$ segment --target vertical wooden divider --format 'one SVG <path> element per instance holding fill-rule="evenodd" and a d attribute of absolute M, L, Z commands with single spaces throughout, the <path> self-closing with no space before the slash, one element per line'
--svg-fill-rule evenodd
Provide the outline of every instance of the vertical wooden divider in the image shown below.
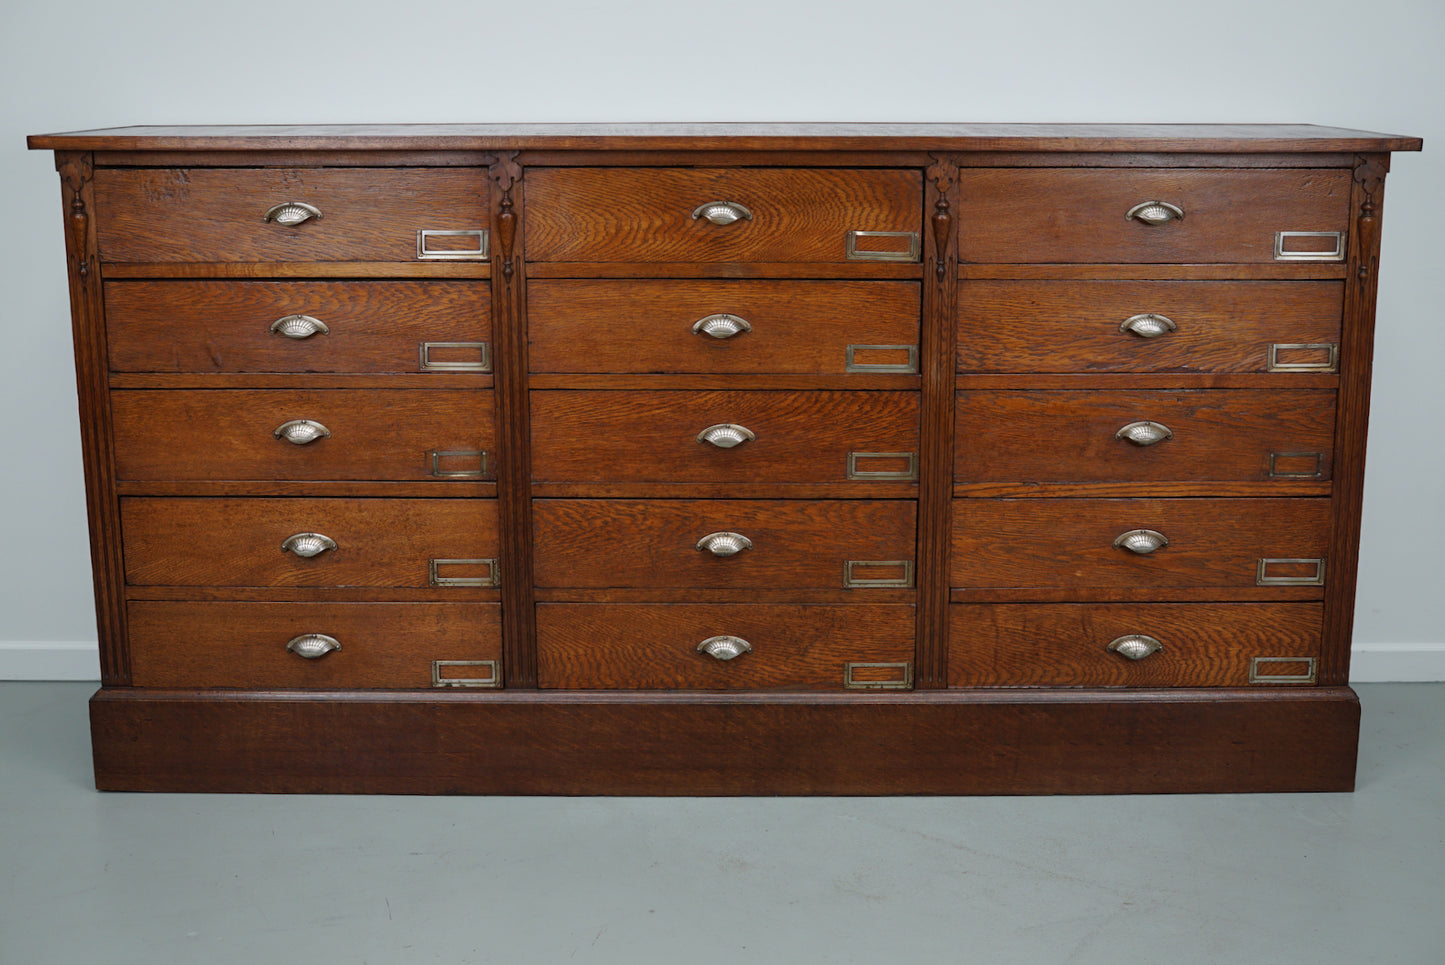
<path fill-rule="evenodd" d="M 1375 324 L 1384 182 L 1389 166 L 1389 154 L 1357 155 L 1354 172 L 1348 245 L 1349 269 L 1346 281 L 1336 428 L 1331 531 L 1327 563 L 1322 647 L 1316 682 L 1323 687 L 1347 684 L 1352 638 L 1363 491 Z"/>
<path fill-rule="evenodd" d="M 518 152 L 502 152 L 491 166 L 493 232 L 491 286 L 493 302 L 494 376 L 498 407 L 500 555 L 505 688 L 527 689 L 537 687 L 533 585 L 530 438 L 524 247 L 524 172 L 517 160 Z"/>
<path fill-rule="evenodd" d="M 131 673 L 127 641 L 118 499 L 116 491 L 108 376 L 107 338 L 93 196 L 93 155 L 86 152 L 56 152 L 56 167 L 61 179 L 66 229 L 65 234 L 89 531 L 102 680 L 106 686 L 129 686 Z"/>
<path fill-rule="evenodd" d="M 947 687 L 948 597 L 947 566 L 950 536 L 954 415 L 954 388 L 957 275 L 957 164 L 952 158 L 936 156 L 926 172 L 925 195 L 924 260 L 920 354 L 922 383 L 917 551 L 917 625 L 915 686 L 921 690 Z"/>

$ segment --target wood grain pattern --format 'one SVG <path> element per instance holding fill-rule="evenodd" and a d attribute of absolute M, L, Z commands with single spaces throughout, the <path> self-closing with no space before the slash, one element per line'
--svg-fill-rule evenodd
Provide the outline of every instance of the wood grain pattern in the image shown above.
<path fill-rule="evenodd" d="M 1348 267 L 1342 262 L 1319 262 L 1244 263 L 1224 264 L 1188 262 L 1176 264 L 1152 263 L 1126 264 L 1073 264 L 1051 263 L 1029 264 L 960 264 L 959 273 L 961 280 L 1034 280 L 1038 281 L 1095 280 L 1138 281 L 1164 280 L 1187 281 L 1228 280 L 1233 281 L 1304 280 L 1340 280 L 1346 277 Z"/>
<path fill-rule="evenodd" d="M 462 281 L 246 282 L 168 280 L 164 281 L 110 281 L 104 286 L 109 324 L 109 362 L 114 372 L 241 373 L 420 373 L 420 344 L 427 342 L 491 342 L 490 288 L 483 283 Z M 314 317 L 329 330 L 298 340 L 271 332 L 272 323 L 293 313 Z"/>
<path fill-rule="evenodd" d="M 486 461 L 471 455 L 438 455 L 440 472 L 486 472 L 456 480 L 494 479 L 497 459 L 493 393 L 489 390 L 289 391 L 285 390 L 135 391 L 113 392 L 118 477 L 127 480 L 235 479 L 392 480 L 427 481 L 442 485 L 450 479 L 435 475 L 431 452 L 487 452 Z M 326 427 L 332 435 L 301 446 L 275 437 L 274 431 L 292 420 L 312 420 Z"/>
<path fill-rule="evenodd" d="M 1349 175 L 1345 170 L 1274 171 L 1168 170 L 1054 170 L 969 169 L 959 173 L 963 204 L 959 242 L 961 261 L 992 263 L 1104 262 L 1108 263 L 1273 262 L 1276 231 L 1345 231 L 1348 219 Z M 1138 202 L 1164 200 L 1183 208 L 1186 217 L 1156 227 L 1125 219 L 1125 213 Z"/>
<path fill-rule="evenodd" d="M 475 126 L 111 130 L 34 138 L 31 145 L 61 147 L 89 505 L 106 687 L 92 705 L 98 786 L 154 789 L 606 793 L 887 793 L 1346 789 L 1352 784 L 1359 711 L 1347 680 L 1385 149 L 1418 150 L 1419 140 L 1308 126 L 997 125 Z M 401 454 L 432 447 L 408 434 L 427 425 L 445 433 L 495 432 L 497 482 L 433 482 Z M 335 434 L 314 448 L 276 447 L 305 461 L 275 463 L 246 420 L 302 400 Z M 500 660 L 508 690 L 456 694 L 429 690 L 433 646 Z M 840 563 L 857 549 L 916 560 L 916 589 L 844 590 Z M 491 341 L 497 375 L 418 372 L 415 341 Z M 913 665 L 916 693 L 838 692 L 850 650 Z M 419 227 L 491 227 L 489 262 L 416 261 Z M 923 243 L 919 263 L 845 261 L 848 229 L 915 230 Z M 1350 231 L 1346 262 L 1276 263 L 1276 230 Z M 841 372 L 839 345 L 918 344 L 916 375 Z M 1340 374 L 1267 372 L 1268 345 L 1340 343 Z M 495 559 L 502 587 L 430 587 L 428 559 Z M 848 452 L 913 452 L 916 481 L 847 480 Z M 1263 557 L 1325 559 L 1325 586 L 1256 586 Z M 323 318 L 340 337 L 294 344 L 247 328 L 297 310 Z M 1319 684 L 1249 681 L 1253 656 L 1316 657 Z M 283 642 L 321 620 L 343 637 L 343 651 L 313 662 L 285 653 Z M 749 336 L 710 344 L 686 329 L 709 312 L 754 313 Z M 282 199 L 320 203 L 324 218 L 292 230 L 260 223 L 260 211 Z M 1123 219 L 1130 204 L 1158 198 L 1183 205 L 1185 220 L 1153 229 Z M 1141 418 L 1167 423 L 1175 437 L 1147 450 L 1113 440 L 1118 425 Z M 1321 452 L 1319 476 L 1268 479 L 1268 453 Z M 694 549 L 700 533 L 725 529 L 755 539 L 740 557 L 716 560 Z M 1165 651 L 1129 664 L 1102 647 L 1127 631 L 1159 635 Z M 755 218 L 724 228 L 691 219 L 693 207 L 715 199 L 746 203 Z M 1170 315 L 1179 330 L 1150 341 L 1119 333 L 1120 320 L 1146 311 Z M 756 648 L 727 664 L 696 654 L 697 639 L 730 631 Z M 307 561 L 279 549 L 287 535 L 310 531 L 337 538 L 340 548 Z M 701 427 L 746 424 L 760 437 L 730 451 L 696 443 Z M 1119 532 L 1149 527 L 1172 541 L 1148 557 L 1111 547 Z M 296 742 L 296 733 L 345 734 L 336 742 Z M 465 221 L 416 224 L 417 212 Z"/>
<path fill-rule="evenodd" d="M 1255 588 L 1259 558 L 1325 558 L 1328 549 L 1329 501 L 1322 499 L 1260 499 L 955 499 L 950 584 L 955 587 L 1068 587 L 1078 591 L 1107 595 L 1115 587 L 1154 590 L 1164 600 L 1172 587 Z M 1111 545 L 1118 535 L 1136 529 L 1149 529 L 1165 535 L 1169 545 L 1142 556 Z M 1320 599 L 1324 592 L 1321 586 L 1280 586 L 1263 588 L 1272 599 Z"/>
<path fill-rule="evenodd" d="M 958 282 L 955 216 L 960 204 L 956 159 L 950 155 L 934 156 L 926 172 L 925 199 L 930 208 L 931 230 L 925 240 L 925 264 L 932 269 L 924 275 L 932 281 L 924 287 L 921 351 L 922 394 L 921 405 L 918 560 L 919 558 L 916 684 L 921 690 L 946 687 L 947 673 L 946 624 L 947 616 L 946 575 L 951 542 L 951 453 L 955 445 L 952 348 L 956 343 Z"/>
<path fill-rule="evenodd" d="M 1350 232 L 1351 274 L 1347 282 L 1336 444 L 1339 453 L 1330 547 L 1337 580 L 1326 595 L 1325 632 L 1320 680 L 1327 684 L 1345 684 L 1348 675 L 1353 626 L 1368 427 L 1385 177 L 1389 167 L 1389 156 L 1365 155 L 1358 158 L 1354 173 Z"/>
<path fill-rule="evenodd" d="M 530 366 L 527 339 L 528 284 L 522 255 L 527 231 L 527 207 L 526 173 L 513 151 L 498 154 L 487 174 L 494 184 L 491 196 L 493 223 L 502 224 L 504 214 L 516 216 L 515 228 L 493 250 L 492 292 L 497 311 L 496 328 L 500 446 L 506 454 L 499 473 L 499 513 L 500 563 L 508 577 L 503 584 L 504 681 L 509 688 L 535 688 L 536 664 L 532 558 L 533 538 L 531 504 L 531 408 L 526 376 Z"/>
<path fill-rule="evenodd" d="M 1153 392 L 959 391 L 953 477 L 960 483 L 1136 482 L 1272 481 L 1272 474 L 1291 473 L 1325 481 L 1331 473 L 1335 393 L 1316 390 L 1205 390 Z M 1172 437 L 1145 447 L 1117 437 L 1117 431 L 1138 421 L 1152 421 L 1170 428 Z"/>
<path fill-rule="evenodd" d="M 950 608 L 950 686 L 960 687 L 1239 687 L 1283 684 L 1251 684 L 1250 674 L 1253 657 L 1318 658 L 1323 605 L 1314 603 L 1209 603 L 1187 604 L 1151 603 L 1147 604 L 955 605 Z M 1136 662 L 1106 649 L 1112 640 L 1130 634 L 1148 634 L 1163 644 L 1160 650 Z"/>
<path fill-rule="evenodd" d="M 1353 789 L 1359 720 L 1359 701 L 1349 688 L 1261 688 L 1254 690 L 980 692 L 959 690 L 888 694 L 582 693 L 222 695 L 146 690 L 103 690 L 90 702 L 96 781 L 100 789 L 286 793 L 647 794 L 651 795 L 1173 793 L 1344 791 Z M 346 741 L 295 741 L 295 733 L 346 733 Z"/>
<path fill-rule="evenodd" d="M 848 452 L 918 453 L 918 395 L 898 392 L 653 392 L 541 391 L 532 393 L 532 456 L 535 481 L 584 482 L 598 481 L 720 483 L 764 480 L 775 486 L 802 483 L 847 483 Z M 754 432 L 757 438 L 729 450 L 696 441 L 700 431 L 717 424 L 741 424 Z M 850 486 L 861 497 L 878 494 L 873 481 L 854 481 Z"/>
<path fill-rule="evenodd" d="M 972 373 L 1109 373 L 1148 372 L 1189 373 L 1265 373 L 1270 343 L 1339 343 L 1344 285 L 1332 282 L 1255 282 L 971 281 L 959 290 L 957 371 Z M 1178 327 L 1162 336 L 1144 338 L 1121 330 L 1122 322 L 1145 313 L 1161 314 Z M 1277 373 L 1279 384 L 1289 384 L 1291 373 Z"/>
<path fill-rule="evenodd" d="M 429 559 L 496 559 L 498 543 L 496 501 L 490 500 L 440 499 L 264 499 L 128 497 L 120 500 L 127 582 L 136 585 L 195 586 L 298 586 L 429 587 Z M 338 549 L 305 560 L 280 548 L 287 537 L 305 532 L 325 534 L 337 543 Z M 440 597 L 465 597 L 466 587 L 438 587 Z"/>
<path fill-rule="evenodd" d="M 96 174 L 100 255 L 106 262 L 416 261 L 418 229 L 486 229 L 489 224 L 486 180 L 473 169 L 253 169 L 104 169 Z M 263 223 L 262 216 L 271 206 L 288 201 L 306 202 L 320 208 L 323 217 L 294 226 Z"/>
<path fill-rule="evenodd" d="M 433 660 L 501 661 L 500 607 L 496 604 L 384 603 L 131 602 L 128 606 L 135 686 L 190 689 L 226 688 L 329 690 L 341 688 L 431 688 Z M 315 632 L 336 638 L 340 649 L 310 660 L 285 649 L 292 638 Z M 489 669 L 478 668 L 475 677 L 489 676 Z"/>
<path fill-rule="evenodd" d="M 526 249 L 529 261 L 845 262 L 848 230 L 919 232 L 921 228 L 922 185 L 919 172 L 904 170 L 541 168 L 529 172 L 528 191 L 533 204 Z M 749 208 L 754 218 L 719 226 L 691 215 L 699 205 L 728 200 Z"/>
<path fill-rule="evenodd" d="M 910 501 L 616 500 L 538 500 L 535 504 L 535 577 L 538 587 L 629 587 L 655 589 L 690 587 L 717 589 L 843 589 L 847 561 L 914 561 L 916 506 Z M 720 532 L 736 532 L 751 540 L 752 546 L 731 557 L 718 557 L 696 547 L 701 537 Z M 874 591 L 860 586 L 850 593 L 865 601 Z M 889 575 L 902 575 L 902 566 L 887 567 Z"/>
<path fill-rule="evenodd" d="M 488 279 L 491 269 L 485 262 L 358 262 L 280 261 L 274 262 L 237 262 L 227 263 L 203 262 L 107 263 L 106 279 L 235 279 L 240 280 L 273 278 L 296 279 L 400 279 L 423 278 L 454 279 Z"/>
<path fill-rule="evenodd" d="M 842 606 L 730 605 L 644 605 L 538 604 L 539 687 L 550 689 L 665 689 L 672 690 L 843 689 L 845 665 L 850 662 L 912 662 L 914 608 L 895 605 Z M 753 649 L 727 661 L 696 651 L 701 641 L 717 635 L 733 635 L 747 640 Z"/>
<path fill-rule="evenodd" d="M 846 374 L 848 345 L 908 345 L 918 347 L 920 298 L 917 283 L 896 282 L 585 280 L 538 280 L 529 285 L 528 319 L 531 364 L 533 373 L 721 373 Z M 752 328 L 724 340 L 692 331 L 694 323 L 709 315 L 726 313 L 743 318 Z"/>
<path fill-rule="evenodd" d="M 1315 152 L 1420 150 L 1420 138 L 1309 124 L 1234 124 L 844 123 L 748 123 L 715 123 L 224 125 L 134 126 L 29 136 L 30 149 L 79 150 L 222 150 L 475 151 L 539 149 L 627 151 L 682 149 L 692 152 L 712 150 L 932 151 L 1131 152 Z"/>
<path fill-rule="evenodd" d="M 64 212 L 66 259 L 84 471 L 87 519 L 102 680 L 107 686 L 124 686 L 130 682 L 130 663 L 123 595 L 124 583 L 117 496 L 115 488 L 114 445 L 108 386 L 105 379 L 107 328 L 96 238 L 92 158 L 87 154 L 64 152 L 56 154 L 56 169 L 60 176 Z"/>

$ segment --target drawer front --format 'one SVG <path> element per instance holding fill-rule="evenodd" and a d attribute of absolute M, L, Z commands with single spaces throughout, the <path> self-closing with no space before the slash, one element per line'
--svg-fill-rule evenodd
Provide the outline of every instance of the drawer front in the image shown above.
<path fill-rule="evenodd" d="M 346 261 L 411 262 L 419 260 L 418 231 L 469 231 L 481 234 L 429 238 L 427 247 L 444 248 L 453 256 L 478 247 L 489 225 L 488 178 L 483 170 L 459 168 L 389 169 L 272 168 L 266 169 L 100 169 L 95 175 L 98 246 L 103 260 L 111 262 L 225 262 Z M 269 210 L 287 203 L 307 204 L 321 213 L 295 224 L 264 220 Z"/>
<path fill-rule="evenodd" d="M 735 588 L 852 589 L 864 594 L 869 588 L 912 588 L 916 516 L 915 503 L 902 501 L 629 500 L 550 500 L 535 502 L 535 580 L 542 587 Z"/>
<path fill-rule="evenodd" d="M 117 372 L 276 373 L 411 373 L 425 371 L 491 372 L 491 310 L 487 282 L 435 281 L 260 282 L 167 280 L 106 282 L 105 291 L 110 369 Z"/>
<path fill-rule="evenodd" d="M 950 606 L 949 681 L 952 687 L 1063 686 L 1116 687 L 1238 687 L 1313 683 L 1320 647 L 1323 605 L 1311 603 L 1190 604 L 1035 604 L 957 605 Z"/>
<path fill-rule="evenodd" d="M 1279 232 L 1338 233 L 1338 237 L 1284 235 L 1286 253 L 1339 251 L 1338 256 L 1320 260 L 1343 261 L 1351 184 L 1351 172 L 1343 169 L 1276 170 L 1020 169 L 974 169 L 961 171 L 959 179 L 965 210 L 960 222 L 959 247 L 961 262 L 987 263 L 1295 263 L 1275 253 Z M 1134 207 L 1155 200 L 1176 206 L 1184 217 L 1157 225 L 1125 217 Z"/>
<path fill-rule="evenodd" d="M 916 261 L 923 201 L 921 172 L 898 170 L 635 168 L 540 168 L 527 171 L 527 257 L 537 261 L 586 262 L 848 262 L 850 231 L 892 233 L 856 237 L 856 246 L 876 259 Z M 731 213 L 713 215 L 724 224 L 708 219 L 704 206 L 726 202 L 737 206 Z"/>
<path fill-rule="evenodd" d="M 272 480 L 472 480 L 495 478 L 494 407 L 492 390 L 125 390 L 112 393 L 118 478 L 130 480 L 225 479 Z"/>
<path fill-rule="evenodd" d="M 1284 382 L 1290 372 L 1336 371 L 1344 290 L 1341 282 L 1301 282 L 969 281 L 959 286 L 958 371 L 963 372 L 1008 373 L 1208 372 L 1229 373 L 1277 372 Z M 1314 346 L 1309 349 L 1276 346 Z"/>
<path fill-rule="evenodd" d="M 847 392 L 533 391 L 533 477 L 540 481 L 606 481 L 710 483 L 842 483 L 854 480 L 866 495 L 870 484 L 916 480 L 919 416 L 918 396 L 908 392 Z M 754 437 L 729 448 L 698 440 L 700 435 L 716 426 L 744 427 Z"/>
<path fill-rule="evenodd" d="M 1329 525 L 1329 501 L 1325 499 L 957 499 L 953 501 L 951 585 L 958 588 L 1069 588 L 1098 593 L 1189 587 L 1249 588 L 1284 597 L 1318 599 L 1323 593 Z M 1118 538 L 1139 531 L 1158 533 L 1169 542 L 1143 555 L 1114 544 Z M 1260 580 L 1261 560 L 1304 560 L 1318 563 L 1265 563 L 1263 584 Z"/>
<path fill-rule="evenodd" d="M 1159 391 L 961 391 L 956 394 L 955 480 L 959 482 L 1234 481 L 1327 480 L 1331 474 L 1335 399 L 1333 390 L 1207 390 Z"/>
<path fill-rule="evenodd" d="M 484 603 L 455 604 L 343 603 L 131 602 L 127 608 L 133 685 L 146 687 L 303 689 L 456 687 L 458 677 L 499 688 L 502 655 L 500 605 Z M 318 635 L 331 640 L 306 639 Z"/>
<path fill-rule="evenodd" d="M 288 587 L 437 587 L 454 590 L 468 585 L 495 586 L 499 580 L 496 500 L 487 499 L 271 499 L 130 497 L 120 500 L 126 577 L 129 585 Z M 323 537 L 324 541 L 305 539 L 307 535 Z"/>
<path fill-rule="evenodd" d="M 827 690 L 853 689 L 911 689 L 915 608 L 908 605 L 765 605 L 743 604 L 695 605 L 538 604 L 538 685 L 546 689 Z M 706 644 L 718 637 L 746 640 L 747 650 L 725 660 L 699 651 L 699 646 L 730 647 L 728 642 Z"/>
<path fill-rule="evenodd" d="M 528 285 L 530 364 L 533 372 L 598 373 L 741 373 L 822 374 L 918 372 L 920 288 L 913 282 L 635 280 L 536 280 Z"/>

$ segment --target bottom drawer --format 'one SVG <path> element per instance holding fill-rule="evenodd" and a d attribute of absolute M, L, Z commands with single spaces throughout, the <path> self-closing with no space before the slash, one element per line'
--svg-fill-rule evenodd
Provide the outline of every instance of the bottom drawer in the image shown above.
<path fill-rule="evenodd" d="M 373 688 L 500 687 L 502 653 L 499 604 L 132 602 L 128 607 L 132 683 L 140 687 L 327 689 Z M 303 639 L 316 633 L 332 639 L 340 648 L 326 650 L 327 642 Z"/>
<path fill-rule="evenodd" d="M 1212 687 L 1314 683 L 1319 654 L 1323 607 L 1316 603 L 1216 603 L 1212 604 L 956 604 L 950 607 L 949 680 L 951 687 L 1052 686 Z"/>
<path fill-rule="evenodd" d="M 704 605 L 544 604 L 537 605 L 538 680 L 543 689 L 772 689 L 776 690 L 911 689 L 915 615 L 912 605 L 784 605 L 728 604 Z M 716 656 L 698 649 L 713 639 Z"/>

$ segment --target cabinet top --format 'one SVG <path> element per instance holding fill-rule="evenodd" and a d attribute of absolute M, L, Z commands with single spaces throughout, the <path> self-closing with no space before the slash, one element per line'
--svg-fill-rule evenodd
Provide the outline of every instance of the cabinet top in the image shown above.
<path fill-rule="evenodd" d="M 1419 138 L 1313 125 L 1247 124 L 1091 124 L 681 123 L 673 124 L 546 124 L 135 126 L 29 136 L 30 149 L 90 151 L 408 150 L 782 150 L 1251 153 L 1420 151 Z"/>

